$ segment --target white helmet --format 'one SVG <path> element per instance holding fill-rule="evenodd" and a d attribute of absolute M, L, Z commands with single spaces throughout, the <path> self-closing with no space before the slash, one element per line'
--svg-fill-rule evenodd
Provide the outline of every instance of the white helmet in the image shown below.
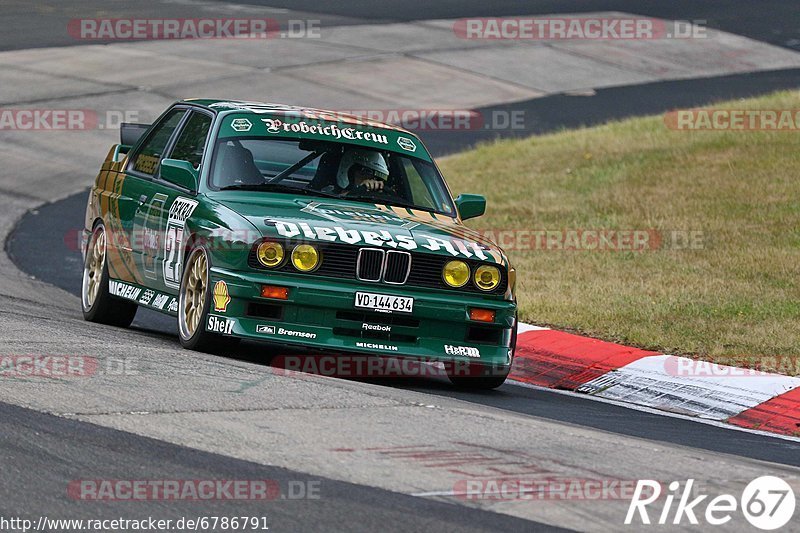
<path fill-rule="evenodd" d="M 342 157 L 337 174 L 337 185 L 344 190 L 349 184 L 349 172 L 352 167 L 356 165 L 361 166 L 371 171 L 375 177 L 384 181 L 388 179 L 389 172 L 388 167 L 383 156 L 379 152 L 363 149 L 348 149 Z"/>

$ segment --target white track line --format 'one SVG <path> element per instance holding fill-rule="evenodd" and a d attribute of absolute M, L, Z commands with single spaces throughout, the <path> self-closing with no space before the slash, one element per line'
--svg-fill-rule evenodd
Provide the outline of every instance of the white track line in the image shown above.
<path fill-rule="evenodd" d="M 728 423 L 689 416 L 624 402 L 589 395 L 579 394 L 574 392 L 538 386 L 509 379 L 505 383 L 513 385 L 556 394 L 566 395 L 571 397 L 615 405 L 621 407 L 651 414 L 691 421 L 703 424 L 726 429 L 771 437 L 783 440 L 800 443 L 800 437 L 796 437 L 770 432 L 745 428 Z"/>

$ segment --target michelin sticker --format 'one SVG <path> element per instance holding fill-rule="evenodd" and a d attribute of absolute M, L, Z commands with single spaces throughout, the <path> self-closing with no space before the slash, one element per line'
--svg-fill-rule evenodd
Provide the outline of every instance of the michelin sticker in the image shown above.
<path fill-rule="evenodd" d="M 415 152 L 417 148 L 416 144 L 411 139 L 404 137 L 397 137 L 397 144 L 404 150 L 411 152 Z"/>
<path fill-rule="evenodd" d="M 377 350 L 395 352 L 400 350 L 397 346 L 385 344 L 364 342 L 356 342 L 355 347 Z"/>
<path fill-rule="evenodd" d="M 133 301 L 137 300 L 142 292 L 142 289 L 116 280 L 109 280 L 109 293 L 115 296 Z"/>
<path fill-rule="evenodd" d="M 248 119 L 244 118 L 236 118 L 231 123 L 231 128 L 238 132 L 248 132 L 252 127 L 252 123 Z"/>
<path fill-rule="evenodd" d="M 109 293 L 115 296 L 133 301 L 140 305 L 146 306 L 163 312 L 169 301 L 169 305 L 166 311 L 172 314 L 176 314 L 178 306 L 177 299 L 169 295 L 157 292 L 151 289 L 146 289 L 114 279 L 109 280 Z"/>
<path fill-rule="evenodd" d="M 180 278 L 182 272 L 183 252 L 185 241 L 185 221 L 190 217 L 197 206 L 199 202 L 183 197 L 177 197 L 170 207 L 166 230 L 165 249 L 163 264 L 164 283 L 169 287 L 179 288 Z"/>

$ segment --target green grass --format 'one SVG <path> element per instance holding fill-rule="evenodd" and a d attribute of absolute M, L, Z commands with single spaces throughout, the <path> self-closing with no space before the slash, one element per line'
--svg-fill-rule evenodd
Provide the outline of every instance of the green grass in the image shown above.
<path fill-rule="evenodd" d="M 600 126 L 528 138 L 484 144 L 468 152 L 445 158 L 439 163 L 454 192 L 473 192 L 488 196 L 488 214 L 469 223 L 473 228 L 539 230 L 593 229 L 702 231 L 703 245 L 698 249 L 663 249 L 635 252 L 572 250 L 506 250 L 518 272 L 517 292 L 522 320 L 670 353 L 695 355 L 721 362 L 738 362 L 743 357 L 800 356 L 800 132 L 692 132 L 667 129 L 662 116 L 629 119 Z M 800 109 L 800 92 L 794 90 L 761 98 L 716 104 L 711 107 L 735 109 Z"/>

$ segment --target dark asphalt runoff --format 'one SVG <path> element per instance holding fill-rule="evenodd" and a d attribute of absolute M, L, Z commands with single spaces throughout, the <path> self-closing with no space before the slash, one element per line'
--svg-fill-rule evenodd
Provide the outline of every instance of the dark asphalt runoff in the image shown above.
<path fill-rule="evenodd" d="M 36 524 L 41 516 L 62 519 L 141 519 L 173 520 L 173 524 L 181 518 L 216 517 L 259 517 L 259 527 L 266 526 L 271 531 L 326 532 L 427 531 L 566 531 L 514 517 L 309 475 L 182 447 L 132 434 L 0 403 L 0 454 L 3 468 L 3 496 L 0 506 L 0 517 L 30 519 Z M 67 489 L 82 480 L 116 480 L 147 482 L 167 480 L 228 480 L 264 482 L 269 498 L 258 500 L 226 499 L 224 487 L 219 500 L 187 501 L 97 501 Z M 258 531 L 262 529 L 239 527 L 235 531 Z M 193 529 L 174 527 L 170 530 L 188 531 Z M 135 472 L 136 480 L 131 480 L 131 472 Z"/>

